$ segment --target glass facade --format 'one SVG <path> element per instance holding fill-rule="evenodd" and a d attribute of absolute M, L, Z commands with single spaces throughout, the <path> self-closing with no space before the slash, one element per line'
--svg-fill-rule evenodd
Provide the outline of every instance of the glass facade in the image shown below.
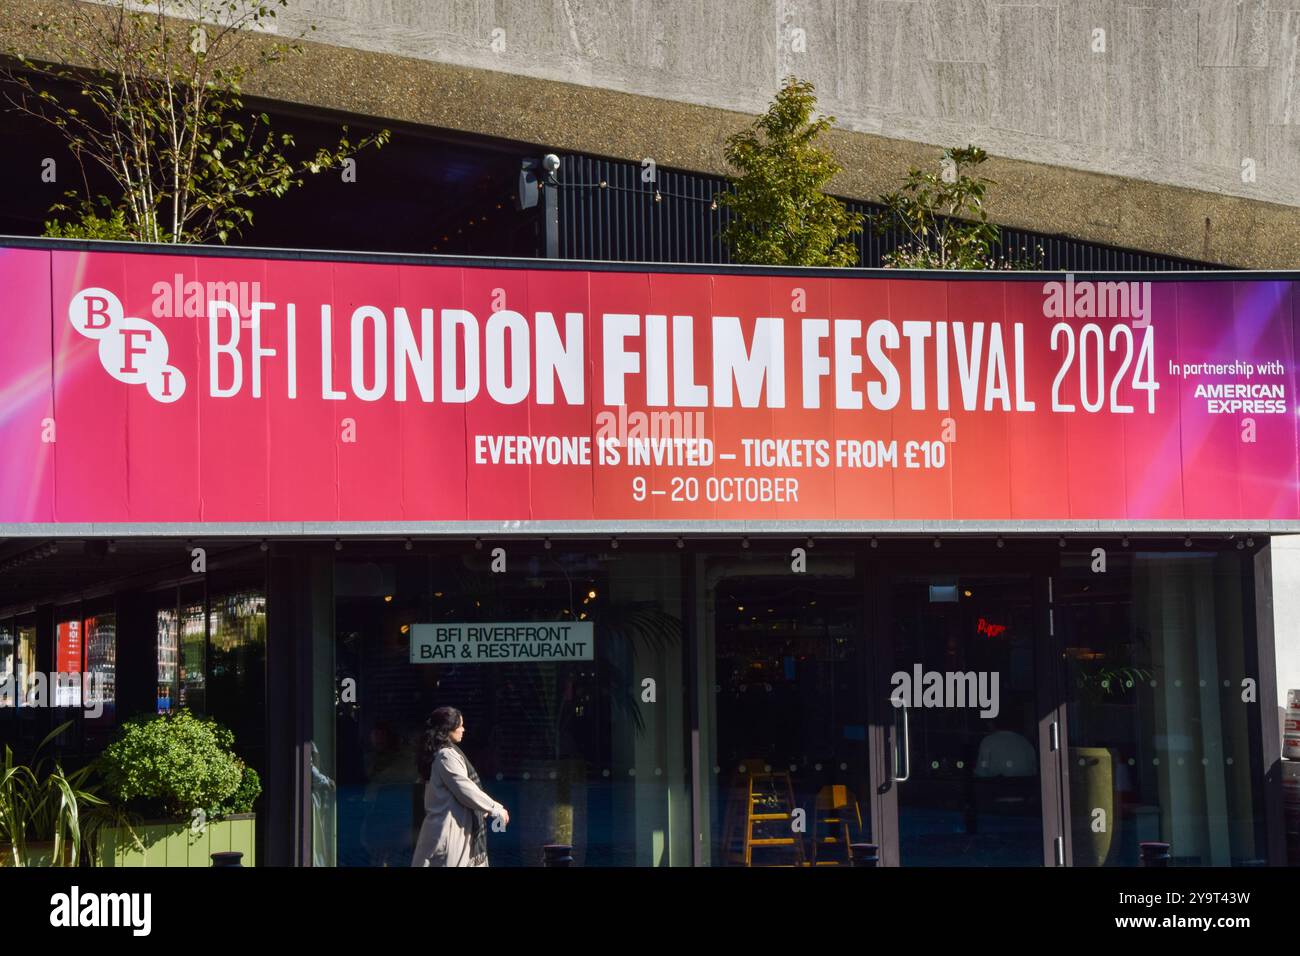
<path fill-rule="evenodd" d="M 585 548 L 566 542 L 506 546 L 506 571 L 491 571 L 491 549 L 464 548 L 415 556 L 395 546 L 351 546 L 332 560 L 333 631 L 326 648 L 334 686 L 318 684 L 312 791 L 316 865 L 407 866 L 423 811 L 416 759 L 427 713 L 449 703 L 465 713 L 465 749 L 489 795 L 511 811 L 511 825 L 489 837 L 491 866 L 540 865 L 545 844 L 569 843 L 580 865 L 834 866 L 851 862 L 853 844 L 870 844 L 883 861 L 904 865 L 1051 865 L 1063 826 L 1072 837 L 1058 857 L 1076 865 L 1137 865 L 1140 841 L 1165 840 L 1177 862 L 1243 866 L 1267 860 L 1256 708 L 1241 699 L 1242 681 L 1254 674 L 1251 555 L 1225 548 L 1202 553 L 1127 549 L 1100 575 L 1091 552 L 1062 551 L 1049 541 L 1014 559 L 976 542 L 957 555 L 927 553 L 928 540 L 893 546 L 893 556 L 863 541 L 821 542 L 794 571 L 790 549 L 730 540 L 709 544 Z M 588 621 L 593 625 L 591 661 L 413 660 L 422 626 Z"/>
<path fill-rule="evenodd" d="M 219 591 L 210 595 L 208 603 L 208 648 L 205 712 L 233 730 L 242 760 L 260 770 L 264 765 L 266 677 L 267 599 L 261 586 Z"/>
<path fill-rule="evenodd" d="M 15 678 L 14 629 L 10 622 L 0 622 L 0 707 L 8 708 L 16 706 L 17 698 L 17 692 Z"/>
<path fill-rule="evenodd" d="M 1104 573 L 1095 570 L 1096 558 L 1074 554 L 1062 560 L 1059 600 L 1068 666 L 1070 799 L 1075 865 L 1100 866 L 1137 865 L 1140 841 L 1170 842 L 1173 862 L 1197 865 L 1254 865 L 1267 860 L 1260 786 L 1266 770 L 1252 742 L 1252 723 L 1258 719 L 1258 671 L 1250 651 L 1249 611 L 1254 595 L 1241 552 L 1121 552 L 1110 551 Z"/>
<path fill-rule="evenodd" d="M 64 618 L 56 623 L 54 655 L 56 670 L 53 676 L 53 698 L 55 707 L 81 707 L 83 656 L 84 651 L 82 625 L 81 620 Z"/>
<path fill-rule="evenodd" d="M 894 717 L 908 725 L 897 787 L 899 858 L 903 865 L 1035 866 L 1043 863 L 1044 821 L 1037 728 L 1039 714 L 1048 711 L 1052 702 L 1040 693 L 1036 657 L 1046 652 L 1047 635 L 1035 633 L 1033 576 L 1025 573 L 897 575 L 886 580 L 882 600 L 892 673 L 912 683 Z M 930 674 L 944 675 L 943 695 L 938 702 L 926 699 L 925 684 Z M 965 701 L 951 699 L 949 688 L 965 692 Z M 962 675 L 962 684 L 948 681 L 948 675 Z"/>
<path fill-rule="evenodd" d="M 540 865 L 545 843 L 572 843 L 578 865 L 666 865 L 689 860 L 689 796 L 685 750 L 681 557 L 675 554 L 625 555 L 547 551 L 518 557 L 514 574 L 492 573 L 489 552 L 472 550 L 465 556 L 349 556 L 335 561 L 333 669 L 340 689 L 331 726 L 317 727 L 315 832 L 336 834 L 336 845 L 324 851 L 340 865 L 409 866 L 424 808 L 416 758 L 428 714 L 437 706 L 454 705 L 465 715 L 464 748 L 481 777 L 483 788 L 511 811 L 510 827 L 491 840 L 492 865 Z M 412 663 L 412 629 L 431 624 L 489 624 L 508 622 L 591 623 L 595 640 L 570 660 L 457 659 Z"/>
<path fill-rule="evenodd" d="M 19 623 L 16 628 L 17 638 L 17 653 L 15 675 L 19 690 L 17 699 L 20 706 L 26 706 L 29 702 L 35 685 L 32 678 L 36 673 L 36 629 L 34 625 Z"/>
<path fill-rule="evenodd" d="M 116 620 L 112 611 L 79 618 L 77 609 L 61 609 L 55 628 L 54 651 L 53 699 L 55 707 L 82 708 L 93 710 L 96 718 L 107 715 L 111 721 L 115 696 L 116 643 Z"/>
<path fill-rule="evenodd" d="M 0 709 L 0 737 L 21 750 L 70 717 L 65 750 L 91 759 L 126 717 L 189 708 L 234 729 L 236 753 L 263 776 L 258 812 L 259 860 L 327 866 L 410 866 L 426 806 L 418 758 L 432 710 L 453 705 L 464 716 L 463 748 L 488 795 L 508 808 L 510 822 L 487 833 L 490 866 L 543 866 L 547 846 L 568 845 L 578 866 L 846 866 L 860 853 L 899 866 L 1138 866 L 1142 842 L 1169 842 L 1174 865 L 1248 866 L 1281 861 L 1265 791 L 1274 755 L 1263 752 L 1273 679 L 1259 670 L 1254 554 L 1229 542 L 1139 541 L 1097 549 L 1027 538 L 999 548 L 991 540 L 931 538 L 776 540 L 724 538 L 689 541 L 370 541 L 235 543 L 239 555 L 207 575 L 138 574 L 129 587 L 103 583 L 94 598 L 57 597 L 0 610 L 0 683 L 15 687 Z"/>
<path fill-rule="evenodd" d="M 851 842 L 871 842 L 867 725 L 868 669 L 863 582 L 853 552 L 817 553 L 808 573 L 792 574 L 789 557 L 746 549 L 704 553 L 695 562 L 700 600 L 701 726 L 709 793 L 711 865 L 754 865 L 847 863 Z M 804 810 L 806 830 L 795 831 L 793 811 Z"/>
<path fill-rule="evenodd" d="M 117 639 L 116 616 L 110 612 L 85 618 L 83 630 L 85 645 L 85 672 L 87 676 L 84 692 L 84 706 L 111 721 L 115 707 L 116 693 L 116 659 Z"/>
<path fill-rule="evenodd" d="M 206 616 L 204 612 L 204 604 L 201 600 L 183 604 L 179 611 L 180 637 L 179 668 L 177 703 L 179 707 L 201 712 L 206 709 L 207 651 Z"/>
<path fill-rule="evenodd" d="M 173 702 L 178 701 L 179 677 L 178 642 L 179 626 L 179 618 L 176 609 L 171 606 L 157 610 L 157 714 L 173 713 Z"/>

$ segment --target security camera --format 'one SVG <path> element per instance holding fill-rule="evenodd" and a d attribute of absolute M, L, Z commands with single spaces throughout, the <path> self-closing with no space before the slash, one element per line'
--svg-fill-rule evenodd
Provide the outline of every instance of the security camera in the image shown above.
<path fill-rule="evenodd" d="M 561 166 L 561 160 L 556 154 L 547 154 L 543 159 L 543 167 L 547 173 L 553 175 L 558 172 Z"/>

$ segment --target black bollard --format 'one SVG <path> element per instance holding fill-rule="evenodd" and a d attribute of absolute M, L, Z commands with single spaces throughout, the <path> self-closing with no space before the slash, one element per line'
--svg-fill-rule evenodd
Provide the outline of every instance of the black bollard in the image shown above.
<path fill-rule="evenodd" d="M 878 867 L 879 862 L 878 845 L 871 843 L 850 843 L 851 865 L 855 867 Z"/>
<path fill-rule="evenodd" d="M 1170 850 L 1171 844 L 1164 842 L 1146 841 L 1140 843 L 1140 853 L 1141 867 L 1168 867 L 1170 862 Z"/>
<path fill-rule="evenodd" d="M 242 868 L 242 852 L 238 851 L 223 851 L 210 854 L 213 867 L 238 867 Z"/>
<path fill-rule="evenodd" d="M 548 844 L 543 847 L 545 867 L 571 867 L 573 863 L 572 852 L 572 845 L 566 844 Z"/>

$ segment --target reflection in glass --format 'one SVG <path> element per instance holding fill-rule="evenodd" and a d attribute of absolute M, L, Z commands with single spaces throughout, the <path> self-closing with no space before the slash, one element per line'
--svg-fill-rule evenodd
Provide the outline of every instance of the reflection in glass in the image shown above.
<path fill-rule="evenodd" d="M 34 625 L 19 625 L 17 632 L 17 658 L 16 677 L 17 685 L 20 689 L 18 699 L 20 706 L 29 706 L 32 702 L 29 695 L 34 691 L 33 678 L 36 672 L 36 629 Z"/>
<path fill-rule="evenodd" d="M 160 608 L 157 613 L 157 714 L 167 714 L 172 712 L 174 703 L 179 699 L 180 668 L 178 659 L 179 631 L 179 618 L 176 608 Z"/>
<path fill-rule="evenodd" d="M 339 687 L 356 687 L 336 700 L 336 761 L 321 767 L 323 804 L 331 794 L 324 781 L 336 779 L 338 865 L 408 865 L 423 811 L 415 758 L 426 717 L 435 707 L 449 703 L 464 712 L 466 732 L 462 746 L 478 770 L 486 790 L 509 809 L 511 821 L 505 833 L 489 832 L 491 866 L 541 866 L 546 843 L 570 843 L 578 865 L 681 865 L 690 863 L 689 798 L 687 789 L 679 603 L 680 555 L 561 554 L 557 551 L 512 558 L 523 573 L 490 574 L 487 553 L 458 557 L 349 558 L 335 562 L 335 666 Z M 411 663 L 411 626 L 420 623 L 509 623 L 587 621 L 594 623 L 593 660 Z"/>
<path fill-rule="evenodd" d="M 85 643 L 86 674 L 90 677 L 86 683 L 85 707 L 92 710 L 102 710 L 102 716 L 111 719 L 116 701 L 116 616 L 112 612 L 85 618 L 83 631 Z"/>
<path fill-rule="evenodd" d="M 313 833 L 312 837 L 313 867 L 327 867 L 336 865 L 335 855 L 336 839 L 335 782 L 322 770 L 322 757 L 317 744 L 313 742 L 311 746 L 311 781 Z"/>
<path fill-rule="evenodd" d="M 81 707 L 82 674 L 83 664 L 82 623 L 74 619 L 61 621 L 55 627 L 55 679 L 53 691 L 53 703 L 55 707 Z"/>
<path fill-rule="evenodd" d="M 196 713 L 203 714 L 206 708 L 206 618 L 202 601 L 182 606 L 180 613 L 180 668 L 177 704 L 179 708 L 189 708 Z"/>
<path fill-rule="evenodd" d="M 212 596 L 209 613 L 207 713 L 232 729 L 242 757 L 252 766 L 260 768 L 263 733 L 265 655 L 266 649 L 266 596 L 260 589 L 244 589 Z"/>
<path fill-rule="evenodd" d="M 216 596 L 212 601 L 209 616 L 209 672 L 212 684 L 210 693 L 217 694 L 220 687 L 224 692 L 220 696 L 224 699 L 236 699 L 242 691 L 250 690 L 249 682 L 259 676 L 265 651 L 266 629 L 266 599 L 262 592 L 249 590 Z"/>
<path fill-rule="evenodd" d="M 1246 619 L 1248 595 L 1241 558 L 1236 552 L 1124 553 L 1111 551 L 1105 573 L 1095 573 L 1091 555 L 1064 556 L 1059 599 L 1064 627 L 1069 727 L 1069 772 L 1074 866 L 1135 866 L 1141 841 L 1170 842 L 1173 862 L 1191 865 L 1237 865 L 1256 862 L 1265 856 L 1256 781 L 1264 777 L 1249 741 L 1252 707 L 1242 699 L 1242 680 L 1255 672 L 1249 664 Z"/>
<path fill-rule="evenodd" d="M 846 865 L 850 858 L 849 843 L 870 841 L 866 703 L 863 691 L 866 661 L 862 616 L 862 591 L 851 556 L 818 555 L 817 574 L 790 575 L 788 557 L 717 555 L 703 558 L 705 627 L 701 650 L 705 689 L 705 723 L 715 729 L 706 735 L 710 771 L 711 859 L 714 865 Z M 802 832 L 792 825 L 796 810 L 802 810 L 807 825 Z"/>
<path fill-rule="evenodd" d="M 0 623 L 0 708 L 7 708 L 16 706 L 18 693 L 14 670 L 15 665 L 14 644 L 14 629 L 10 623 Z"/>
<path fill-rule="evenodd" d="M 907 705 L 894 707 L 896 751 L 903 721 L 907 721 L 905 769 L 896 782 L 900 865 L 1041 866 L 1043 862 L 1043 821 L 1037 738 L 1039 703 L 1035 669 L 1033 594 L 1029 575 L 1008 575 L 896 577 L 889 587 L 888 612 L 892 634 L 891 699 Z"/>

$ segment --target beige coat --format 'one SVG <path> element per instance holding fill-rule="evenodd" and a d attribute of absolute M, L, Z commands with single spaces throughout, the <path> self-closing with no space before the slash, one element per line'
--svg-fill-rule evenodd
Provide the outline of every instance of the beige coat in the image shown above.
<path fill-rule="evenodd" d="M 424 798 L 426 813 L 417 841 L 411 866 L 487 866 L 486 858 L 472 863 L 470 857 L 472 847 L 473 813 L 497 815 L 504 808 L 470 779 L 464 757 L 451 747 L 443 747 L 435 756 L 429 780 L 426 785 Z"/>

